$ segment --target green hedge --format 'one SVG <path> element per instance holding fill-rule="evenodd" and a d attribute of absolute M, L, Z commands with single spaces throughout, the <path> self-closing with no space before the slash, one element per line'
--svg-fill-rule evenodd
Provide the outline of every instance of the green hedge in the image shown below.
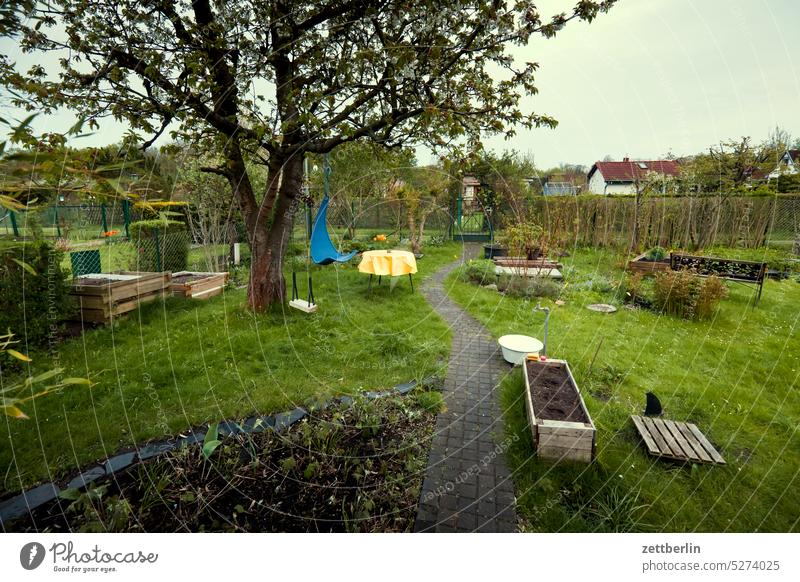
<path fill-rule="evenodd" d="M 74 312 L 74 305 L 68 295 L 70 273 L 62 267 L 63 252 L 56 250 L 48 241 L 32 242 L 0 242 L 0 333 L 13 332 L 17 338 L 28 345 L 42 346 L 47 344 L 49 339 L 54 339 L 61 329 L 64 320 Z M 34 275 L 16 261 L 22 262 L 33 270 Z"/>
<path fill-rule="evenodd" d="M 170 271 L 174 272 L 187 270 L 190 240 L 188 229 L 184 223 L 176 221 L 151 220 L 130 223 L 129 228 L 130 236 L 136 250 L 135 264 L 131 265 L 132 269 L 143 271 Z"/>

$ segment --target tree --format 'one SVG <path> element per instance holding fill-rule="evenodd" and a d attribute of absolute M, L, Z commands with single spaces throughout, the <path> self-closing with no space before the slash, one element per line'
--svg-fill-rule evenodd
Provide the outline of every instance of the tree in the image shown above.
<path fill-rule="evenodd" d="M 403 180 L 395 180 L 389 194 L 404 206 L 412 251 L 417 254 L 421 252 L 426 223 L 429 216 L 435 212 L 446 208 L 448 200 L 450 178 L 444 170 L 437 166 L 428 166 L 405 171 Z"/>
<path fill-rule="evenodd" d="M 175 138 L 214 146 L 223 163 L 205 170 L 225 177 L 240 208 L 249 238 L 252 259 L 248 298 L 250 307 L 259 311 L 284 298 L 283 255 L 301 192 L 303 159 L 307 153 L 324 153 L 350 141 L 369 140 L 394 147 L 422 139 L 439 148 L 462 143 L 477 144 L 486 131 L 513 135 L 515 127 L 554 126 L 555 119 L 520 110 L 521 95 L 536 93 L 533 78 L 537 63 L 516 66 L 507 47 L 526 44 L 534 33 L 552 38 L 570 19 L 590 21 L 610 8 L 615 0 L 578 0 L 571 15 L 559 14 L 545 24 L 531 0 L 521 0 L 510 5 L 497 0 L 463 2 L 380 0 L 267 1 L 239 0 L 225 3 L 197 0 L 191 3 L 171 0 L 54 0 L 38 8 L 22 28 L 21 48 L 38 54 L 55 53 L 60 57 L 57 81 L 39 64 L 22 73 L 4 56 L 0 62 L 0 80 L 22 98 L 16 104 L 50 112 L 59 107 L 75 109 L 95 125 L 100 117 L 112 116 L 149 135 L 146 147 L 169 128 Z M 266 164 L 269 174 L 265 191 L 255 192 L 245 160 L 249 159 Z"/>
<path fill-rule="evenodd" d="M 363 214 L 369 205 L 380 203 L 387 195 L 397 176 L 416 165 L 414 151 L 408 148 L 397 148 L 389 149 L 371 142 L 350 142 L 339 147 L 331 154 L 330 161 L 332 172 L 329 178 L 331 195 L 349 216 L 348 225 L 348 238 L 354 238 L 359 215 Z M 309 161 L 311 168 L 310 185 L 313 192 L 323 191 L 322 156 L 312 155 Z"/>

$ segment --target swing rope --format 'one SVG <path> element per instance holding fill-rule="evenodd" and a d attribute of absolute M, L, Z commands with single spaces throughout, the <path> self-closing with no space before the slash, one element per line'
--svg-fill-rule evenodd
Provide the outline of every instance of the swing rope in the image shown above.
<path fill-rule="evenodd" d="M 306 264 L 308 297 L 307 304 L 310 307 L 315 305 L 315 300 L 313 290 L 313 284 L 311 270 L 311 253 L 310 242 L 311 220 L 311 200 L 308 183 L 308 160 L 304 158 L 304 174 L 305 178 L 304 189 L 304 198 L 306 203 L 305 212 L 305 220 Z M 299 300 L 299 293 L 295 268 L 293 262 L 292 271 L 292 300 Z"/>

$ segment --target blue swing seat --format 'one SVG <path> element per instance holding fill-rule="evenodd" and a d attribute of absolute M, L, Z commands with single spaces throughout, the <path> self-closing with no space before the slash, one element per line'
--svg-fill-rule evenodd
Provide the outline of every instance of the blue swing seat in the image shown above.
<path fill-rule="evenodd" d="M 327 224 L 326 220 L 329 201 L 327 194 L 323 199 L 313 224 L 310 243 L 310 252 L 312 261 L 316 264 L 323 265 L 327 265 L 336 262 L 342 263 L 350 260 L 357 254 L 357 250 L 344 254 L 340 253 L 333 244 L 327 229 Z"/>

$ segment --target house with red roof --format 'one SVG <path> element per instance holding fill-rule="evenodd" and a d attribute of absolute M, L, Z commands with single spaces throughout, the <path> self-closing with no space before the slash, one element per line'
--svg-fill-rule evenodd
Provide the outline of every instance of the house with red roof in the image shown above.
<path fill-rule="evenodd" d="M 674 160 L 631 160 L 626 157 L 620 162 L 595 162 L 587 174 L 588 192 L 603 195 L 621 195 L 636 194 L 637 184 L 642 181 L 647 174 L 653 172 L 675 177 L 679 176 L 679 163 Z"/>

